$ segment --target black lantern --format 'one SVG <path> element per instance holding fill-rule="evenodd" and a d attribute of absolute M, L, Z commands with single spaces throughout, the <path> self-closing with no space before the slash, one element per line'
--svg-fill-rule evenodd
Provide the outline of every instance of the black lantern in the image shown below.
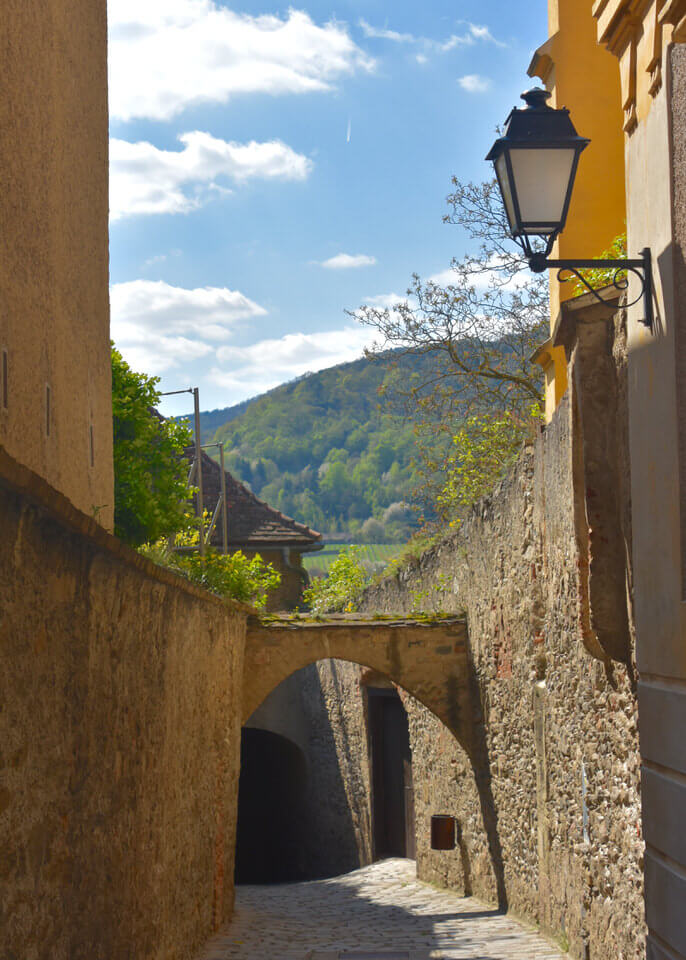
<path fill-rule="evenodd" d="M 558 268 L 558 279 L 562 282 L 574 275 L 602 304 L 607 303 L 590 284 L 582 271 L 601 268 L 615 269 L 613 284 L 621 292 L 628 288 L 628 272 L 641 280 L 640 295 L 624 306 L 632 306 L 643 298 L 645 313 L 642 323 L 651 328 L 653 323 L 651 253 L 648 247 L 642 251 L 640 259 L 576 259 L 558 260 L 548 259 L 555 240 L 565 227 L 580 156 L 590 142 L 578 135 L 566 108 L 554 109 L 546 104 L 551 95 L 545 90 L 536 88 L 522 95 L 527 105 L 524 109 L 514 108 L 507 119 L 505 135 L 496 141 L 486 159 L 493 162 L 512 236 L 522 248 L 532 270 L 539 273 L 552 268 Z M 531 237 L 540 237 L 544 242 L 544 249 L 535 250 L 531 242 Z"/>
<path fill-rule="evenodd" d="M 537 88 L 522 95 L 527 105 L 525 109 L 514 108 L 507 120 L 505 136 L 496 141 L 487 157 L 494 165 L 513 237 L 521 244 L 528 257 L 533 253 L 528 237 L 539 236 L 546 238 L 548 253 L 555 238 L 564 229 L 580 155 L 590 142 L 577 134 L 567 109 L 554 109 L 546 105 L 551 93 Z"/>

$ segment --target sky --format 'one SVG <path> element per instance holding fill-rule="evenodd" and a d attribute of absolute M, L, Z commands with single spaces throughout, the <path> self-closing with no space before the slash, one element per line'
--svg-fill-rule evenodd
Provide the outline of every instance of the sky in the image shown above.
<path fill-rule="evenodd" d="M 442 224 L 452 176 L 479 182 L 491 176 L 484 158 L 506 116 L 532 81 L 525 75 L 532 53 L 547 37 L 547 0 L 338 0 L 305 0 L 288 8 L 266 0 L 109 0 L 110 114 L 110 257 L 112 338 L 133 369 L 160 377 L 163 391 L 199 386 L 202 409 L 230 406 L 295 377 L 359 357 L 375 335 L 345 313 L 364 304 L 387 305 L 402 298 L 415 271 L 425 278 L 443 275 L 452 260 L 468 251 L 468 240 L 458 227 Z M 167 415 L 188 412 L 190 397 L 164 399 L 161 408 Z"/>

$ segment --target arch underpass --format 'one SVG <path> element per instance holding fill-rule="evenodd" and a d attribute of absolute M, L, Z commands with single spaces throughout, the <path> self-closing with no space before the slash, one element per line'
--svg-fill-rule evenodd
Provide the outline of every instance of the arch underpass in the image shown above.
<path fill-rule="evenodd" d="M 468 753 L 472 754 L 475 712 L 472 704 L 466 621 L 462 618 L 433 618 L 377 617 L 366 619 L 356 613 L 316 617 L 292 615 L 249 619 L 247 632 L 243 691 L 243 719 L 244 723 L 278 685 L 295 671 L 323 659 L 347 660 L 375 670 L 403 688 L 436 715 L 451 731 Z"/>
<path fill-rule="evenodd" d="M 496 884 L 499 908 L 506 910 L 508 905 L 505 883 L 503 858 L 498 829 L 498 817 L 492 791 L 491 768 L 483 720 L 483 710 L 470 652 L 466 618 L 459 617 L 398 617 L 345 614 L 317 616 L 290 615 L 249 618 L 245 651 L 242 718 L 244 724 L 271 692 L 295 671 L 321 660 L 332 659 L 350 661 L 378 672 L 406 691 L 437 717 L 450 731 L 468 755 L 474 776 Z"/>

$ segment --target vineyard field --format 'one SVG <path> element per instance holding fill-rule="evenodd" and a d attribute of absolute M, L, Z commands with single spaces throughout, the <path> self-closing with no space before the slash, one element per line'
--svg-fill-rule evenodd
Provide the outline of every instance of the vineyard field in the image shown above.
<path fill-rule="evenodd" d="M 324 576 L 328 575 L 330 567 L 340 552 L 352 545 L 348 544 L 331 544 L 325 546 L 323 550 L 315 553 L 305 554 L 301 559 L 311 578 Z M 374 572 L 379 572 L 380 565 L 384 565 L 403 551 L 404 544 L 370 544 L 356 545 L 359 550 L 363 563 Z"/>

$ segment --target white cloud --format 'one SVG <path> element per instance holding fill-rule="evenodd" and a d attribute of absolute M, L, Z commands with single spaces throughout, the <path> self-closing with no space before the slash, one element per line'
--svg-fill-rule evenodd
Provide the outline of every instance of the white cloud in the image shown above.
<path fill-rule="evenodd" d="M 264 340 L 245 347 L 222 346 L 217 352 L 218 365 L 211 369 L 208 378 L 213 384 L 226 390 L 231 397 L 241 398 L 251 396 L 308 372 L 315 372 L 337 364 L 358 359 L 366 348 L 374 342 L 374 332 L 360 325 L 351 325 L 338 330 L 289 334 L 281 338 Z"/>
<path fill-rule="evenodd" d="M 475 42 L 474 38 L 470 33 L 463 35 L 453 35 L 444 41 L 439 41 L 434 44 L 439 51 L 443 53 L 449 52 L 456 48 L 468 46 L 473 46 Z"/>
<path fill-rule="evenodd" d="M 150 257 L 143 262 L 143 269 L 147 269 L 151 267 L 165 262 L 170 258 L 176 258 L 182 256 L 182 251 L 179 249 L 172 249 L 169 253 L 163 254 L 157 254 Z"/>
<path fill-rule="evenodd" d="M 527 280 L 527 274 L 524 270 L 519 274 L 512 275 L 510 270 L 503 270 L 504 265 L 509 265 L 510 261 L 498 256 L 493 256 L 482 272 L 473 274 L 469 280 L 469 285 L 479 292 L 483 292 L 489 289 L 494 283 L 503 291 L 514 292 L 526 284 Z M 460 276 L 457 271 L 449 268 L 429 276 L 428 280 L 442 287 L 453 286 L 458 286 L 460 282 Z"/>
<path fill-rule="evenodd" d="M 323 268 L 336 270 L 351 269 L 375 265 L 377 261 L 375 257 L 361 254 L 357 255 L 353 255 L 341 253 L 324 261 L 320 264 Z"/>
<path fill-rule="evenodd" d="M 399 43 L 414 43 L 423 44 L 426 48 L 445 53 L 461 47 L 470 47 L 480 42 L 490 43 L 499 47 L 506 47 L 507 44 L 496 39 L 487 26 L 475 24 L 468 21 L 458 21 L 467 29 L 459 34 L 453 34 L 445 40 L 433 40 L 407 33 L 402 33 L 386 28 L 378 28 L 371 26 L 365 19 L 360 19 L 358 23 L 365 37 L 372 38 L 384 39 Z M 421 64 L 426 63 L 428 59 L 425 54 L 416 54 L 416 61 Z"/>
<path fill-rule="evenodd" d="M 158 254 L 153 256 L 152 256 L 144 261 L 143 266 L 144 268 L 148 268 L 155 265 L 165 262 L 167 259 L 167 254 Z"/>
<path fill-rule="evenodd" d="M 429 276 L 428 280 L 440 286 L 445 286 L 457 284 L 458 278 L 456 272 L 449 268 Z"/>
<path fill-rule="evenodd" d="M 194 334 L 216 340 L 227 339 L 239 320 L 266 315 L 266 310 L 241 293 L 227 288 L 207 287 L 191 289 L 176 287 L 165 282 L 139 279 L 116 284 L 111 287 L 110 296 L 113 324 L 124 322 L 153 331 L 163 331 L 178 334 Z"/>
<path fill-rule="evenodd" d="M 428 47 L 432 48 L 442 53 L 446 53 L 458 48 L 471 47 L 480 42 L 490 43 L 501 48 L 506 48 L 507 44 L 496 39 L 488 27 L 479 25 L 466 21 L 461 21 L 467 28 L 465 32 L 452 35 L 444 41 L 425 41 Z"/>
<path fill-rule="evenodd" d="M 416 54 L 415 59 L 418 64 L 423 65 L 427 63 L 428 62 L 428 58 L 425 54 L 419 53 L 420 54 Z"/>
<path fill-rule="evenodd" d="M 280 141 L 240 144 L 215 138 L 207 133 L 196 131 L 178 136 L 184 149 L 176 151 L 160 149 L 145 141 L 134 143 L 118 139 L 110 140 L 110 215 L 112 220 L 138 214 L 169 213 L 184 213 L 196 208 L 206 201 L 209 189 L 225 193 L 227 188 L 214 182 L 216 178 L 223 177 L 239 183 L 252 178 L 290 180 L 304 180 L 312 170 L 312 162 Z"/>
<path fill-rule="evenodd" d="M 493 36 L 488 27 L 468 23 L 469 32 L 471 36 L 478 40 L 489 42 L 501 48 L 506 48 L 507 44 L 498 40 Z"/>
<path fill-rule="evenodd" d="M 364 301 L 365 305 L 382 309 L 391 309 L 399 304 L 407 301 L 409 296 L 392 293 L 388 294 L 383 294 L 367 297 Z"/>
<path fill-rule="evenodd" d="M 186 289 L 172 286 L 164 282 L 138 279 L 113 285 L 110 291 L 112 339 L 134 369 L 156 376 L 172 368 L 183 368 L 192 362 L 215 352 L 216 348 L 210 341 L 226 341 L 242 322 L 266 315 L 265 310 L 239 292 L 223 288 Z"/>
<path fill-rule="evenodd" d="M 224 103 L 237 94 L 260 93 L 273 95 L 298 94 L 331 90 L 338 78 L 361 70 L 372 71 L 375 61 L 354 43 L 345 25 L 332 20 L 320 27 L 305 12 L 291 9 L 285 19 L 275 15 L 252 16 L 238 13 L 212 0 L 108 0 L 110 46 L 110 110 L 113 118 L 126 121 L 136 118 L 167 120 L 192 105 L 202 103 Z"/>
<path fill-rule="evenodd" d="M 115 344 L 134 371 L 158 376 L 171 369 L 184 367 L 195 360 L 201 359 L 211 353 L 213 349 L 210 345 L 182 337 L 140 335 L 137 339 L 129 337 L 114 339 Z"/>
<path fill-rule="evenodd" d="M 488 91 L 491 86 L 491 80 L 477 74 L 469 74 L 458 79 L 459 85 L 466 91 L 470 93 L 483 93 Z"/>
<path fill-rule="evenodd" d="M 373 27 L 363 19 L 359 19 L 359 25 L 362 30 L 365 37 L 370 38 L 384 39 L 400 43 L 410 43 L 415 42 L 416 38 L 412 34 L 402 33 L 385 28 L 382 29 Z"/>

